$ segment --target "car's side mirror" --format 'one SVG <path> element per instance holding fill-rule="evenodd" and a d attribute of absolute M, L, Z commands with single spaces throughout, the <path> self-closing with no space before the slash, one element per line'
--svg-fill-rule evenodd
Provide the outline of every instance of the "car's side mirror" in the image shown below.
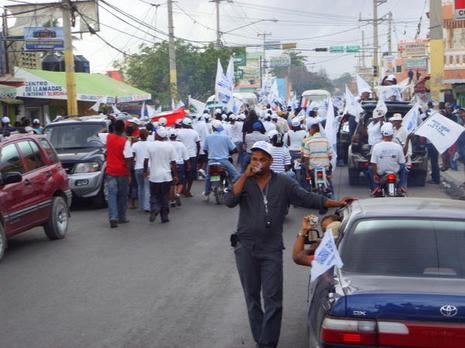
<path fill-rule="evenodd" d="M 18 172 L 6 172 L 8 173 L 3 173 L 1 174 L 1 178 L 0 185 L 2 186 L 10 184 L 17 183 L 22 181 L 22 174 Z"/>

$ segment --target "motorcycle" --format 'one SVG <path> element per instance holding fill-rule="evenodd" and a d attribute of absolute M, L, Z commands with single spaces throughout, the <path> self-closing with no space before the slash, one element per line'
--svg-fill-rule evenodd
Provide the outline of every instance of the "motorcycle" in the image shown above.
<path fill-rule="evenodd" d="M 396 173 L 390 172 L 384 174 L 380 179 L 380 188 L 376 190 L 372 193 L 374 197 L 404 197 L 404 195 L 400 189 L 398 174 Z"/>
<path fill-rule="evenodd" d="M 225 168 L 221 163 L 216 162 L 208 165 L 208 168 L 211 185 L 211 189 L 214 195 L 217 205 L 224 204 L 224 197 L 226 189 L 228 186 L 228 176 L 227 172 Z"/>
<path fill-rule="evenodd" d="M 321 195 L 331 198 L 333 194 L 332 190 L 332 186 L 327 172 L 325 168 L 321 167 L 318 167 L 310 169 L 308 179 L 313 191 Z"/>

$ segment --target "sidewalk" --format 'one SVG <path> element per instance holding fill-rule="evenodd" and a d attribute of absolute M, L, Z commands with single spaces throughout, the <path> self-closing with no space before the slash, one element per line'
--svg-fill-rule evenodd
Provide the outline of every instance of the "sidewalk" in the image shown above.
<path fill-rule="evenodd" d="M 458 166 L 458 170 L 456 171 L 450 169 L 444 172 L 441 172 L 441 183 L 444 188 L 449 195 L 456 199 L 465 200 L 465 165 L 459 161 Z"/>

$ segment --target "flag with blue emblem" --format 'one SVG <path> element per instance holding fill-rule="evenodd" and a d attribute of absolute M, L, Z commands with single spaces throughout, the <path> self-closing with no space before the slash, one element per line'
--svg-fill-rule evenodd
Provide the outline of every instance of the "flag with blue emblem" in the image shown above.
<path fill-rule="evenodd" d="M 420 105 L 417 101 L 408 113 L 404 116 L 402 121 L 402 125 L 406 130 L 408 134 L 409 134 L 416 130 L 420 122 Z"/>
<path fill-rule="evenodd" d="M 343 264 L 336 246 L 333 234 L 331 228 L 325 232 L 324 236 L 315 252 L 315 258 L 312 263 L 311 276 L 311 282 L 313 282 L 320 276 L 334 266 L 338 268 L 342 268 Z"/>

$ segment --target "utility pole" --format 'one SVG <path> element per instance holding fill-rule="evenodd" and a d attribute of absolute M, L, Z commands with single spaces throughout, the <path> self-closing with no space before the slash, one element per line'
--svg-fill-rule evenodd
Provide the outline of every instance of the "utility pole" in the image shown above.
<path fill-rule="evenodd" d="M 220 29 L 220 4 L 222 1 L 226 1 L 233 2 L 230 0 L 210 0 L 210 2 L 212 2 L 216 4 L 216 48 L 220 48 L 222 45 L 221 39 L 222 35 L 222 33 Z"/>
<path fill-rule="evenodd" d="M 8 48 L 7 39 L 8 35 L 7 18 L 7 14 L 5 9 L 2 15 L 2 26 L 3 24 L 2 32 L 3 40 L 0 44 L 3 46 L 2 49 L 3 57 L 1 57 L 2 61 L 2 71 L 0 71 L 1 75 L 10 73 L 9 72 L 9 65 Z"/>
<path fill-rule="evenodd" d="M 177 79 L 176 58 L 175 43 L 174 32 L 173 11 L 172 0 L 167 0 L 168 9 L 169 43 L 169 65 L 170 87 L 171 97 L 175 102 L 177 99 Z"/>
<path fill-rule="evenodd" d="M 62 0 L 63 23 L 64 37 L 64 49 L 65 71 L 66 82 L 67 98 L 67 115 L 78 115 L 78 108 L 76 92 L 76 87 L 74 71 L 75 72 L 73 49 L 72 45 L 71 24 L 71 16 L 73 16 L 73 9 L 70 0 Z"/>
<path fill-rule="evenodd" d="M 262 33 L 258 33 L 257 36 L 259 37 L 263 37 L 263 43 L 262 50 L 263 48 L 261 63 L 261 67 L 263 64 L 263 68 L 261 70 L 261 87 L 263 87 L 263 79 L 264 81 L 263 75 L 265 74 L 266 76 L 266 40 L 267 36 L 271 36 L 273 34 L 268 32 L 264 32 Z"/>
<path fill-rule="evenodd" d="M 444 50 L 443 29 L 442 6 L 441 0 L 430 0 L 430 7 L 429 11 L 430 23 L 430 54 L 431 68 L 430 66 L 431 74 L 431 94 L 433 101 L 439 102 L 441 99 L 442 82 L 444 77 Z"/>
<path fill-rule="evenodd" d="M 376 78 L 379 77 L 379 63 L 378 52 L 379 48 L 378 27 L 379 22 L 383 21 L 383 18 L 378 18 L 378 6 L 388 1 L 386 0 L 373 0 L 373 18 L 364 20 L 363 21 L 360 17 L 359 21 L 372 22 L 373 26 L 373 59 L 372 63 L 373 73 L 373 86 L 376 86 Z"/>
<path fill-rule="evenodd" d="M 361 55 L 362 61 L 362 67 L 364 68 L 366 67 L 365 62 L 365 34 L 363 30 L 362 32 L 362 51 Z"/>
<path fill-rule="evenodd" d="M 391 10 L 388 14 L 388 54 L 389 56 L 392 55 L 392 14 Z"/>

